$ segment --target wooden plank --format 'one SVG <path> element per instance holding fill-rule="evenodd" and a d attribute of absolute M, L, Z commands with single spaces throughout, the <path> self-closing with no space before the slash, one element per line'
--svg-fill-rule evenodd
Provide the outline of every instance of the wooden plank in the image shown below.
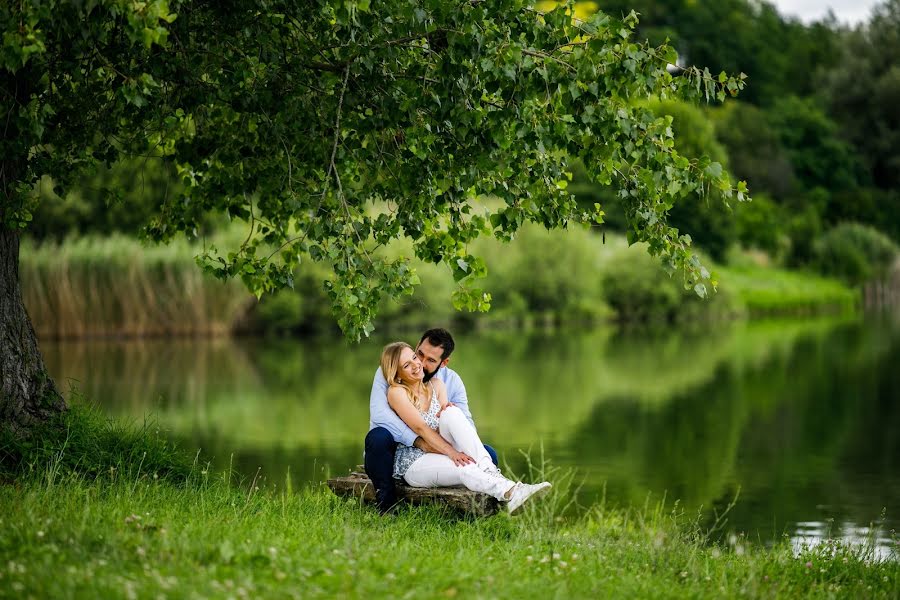
<path fill-rule="evenodd" d="M 486 494 L 474 492 L 461 486 L 430 488 L 415 488 L 398 482 L 397 487 L 397 495 L 400 500 L 413 504 L 423 504 L 428 503 L 444 505 L 461 512 L 481 516 L 489 516 L 497 513 L 500 509 L 500 503 L 494 498 Z M 326 484 L 338 496 L 362 498 L 364 502 L 375 503 L 374 487 L 365 472 L 355 471 L 344 477 L 329 479 Z"/>

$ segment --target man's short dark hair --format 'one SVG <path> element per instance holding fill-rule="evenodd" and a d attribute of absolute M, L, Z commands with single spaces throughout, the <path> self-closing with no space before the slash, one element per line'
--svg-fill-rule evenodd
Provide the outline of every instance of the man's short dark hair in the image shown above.
<path fill-rule="evenodd" d="M 435 328 L 427 331 L 422 335 L 419 344 L 426 340 L 433 346 L 442 348 L 441 360 L 447 359 L 452 353 L 455 347 L 455 343 L 451 334 L 446 329 L 440 328 Z"/>

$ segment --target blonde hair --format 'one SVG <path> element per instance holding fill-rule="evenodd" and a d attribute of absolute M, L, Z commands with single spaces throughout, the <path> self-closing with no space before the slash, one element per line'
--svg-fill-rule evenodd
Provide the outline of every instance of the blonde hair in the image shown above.
<path fill-rule="evenodd" d="M 388 344 L 384 348 L 381 357 L 381 367 L 382 373 L 389 387 L 399 387 L 405 390 L 409 400 L 418 410 L 422 410 L 421 403 L 418 397 L 408 383 L 404 381 L 401 376 L 401 362 L 400 358 L 404 349 L 409 349 L 416 352 L 410 345 L 401 341 Z M 424 385 L 427 393 L 429 383 Z"/>

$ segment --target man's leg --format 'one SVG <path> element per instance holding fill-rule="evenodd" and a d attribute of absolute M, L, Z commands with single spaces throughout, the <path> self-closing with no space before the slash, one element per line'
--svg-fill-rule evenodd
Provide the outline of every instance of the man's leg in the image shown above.
<path fill-rule="evenodd" d="M 499 466 L 497 452 L 490 446 L 486 444 L 483 444 L 485 449 L 491 458 L 492 461 L 495 466 Z"/>
<path fill-rule="evenodd" d="M 395 505 L 397 500 L 395 481 L 393 477 L 393 471 L 396 443 L 389 431 L 381 427 L 376 427 L 368 432 L 365 441 L 365 451 L 364 464 L 366 472 L 374 485 L 377 505 L 380 511 L 384 513 Z"/>

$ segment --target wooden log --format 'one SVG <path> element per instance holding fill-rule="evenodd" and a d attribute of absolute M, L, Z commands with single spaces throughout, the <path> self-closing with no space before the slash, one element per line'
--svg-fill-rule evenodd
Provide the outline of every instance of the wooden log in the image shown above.
<path fill-rule="evenodd" d="M 500 509 L 500 504 L 495 498 L 483 493 L 474 492 L 461 486 L 430 488 L 416 488 L 397 482 L 397 495 L 401 501 L 416 505 L 429 503 L 443 505 L 460 512 L 482 517 L 496 514 Z M 361 498 L 364 502 L 375 503 L 374 486 L 366 474 L 360 469 L 346 476 L 329 479 L 326 484 L 338 496 Z"/>

